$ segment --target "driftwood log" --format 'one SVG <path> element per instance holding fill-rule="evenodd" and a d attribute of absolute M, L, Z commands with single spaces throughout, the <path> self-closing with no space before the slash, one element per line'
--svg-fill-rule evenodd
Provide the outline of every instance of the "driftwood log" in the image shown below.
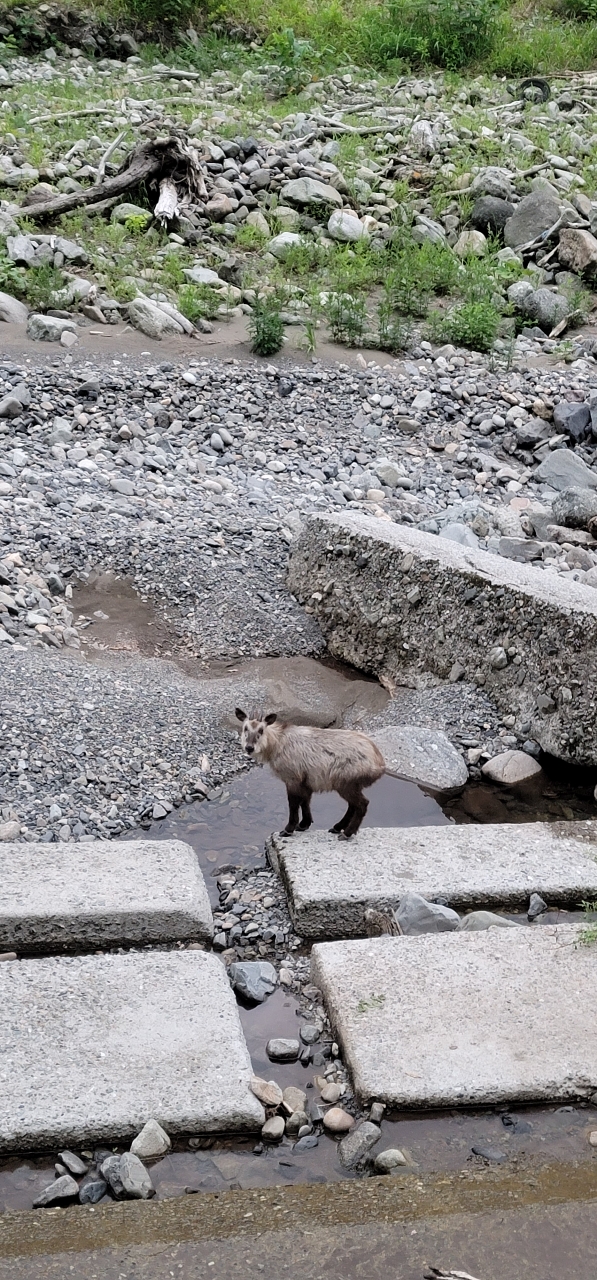
<path fill-rule="evenodd" d="M 87 189 L 54 197 L 27 207 L 27 216 L 35 220 L 61 215 L 78 208 L 96 205 L 105 201 L 117 199 L 143 185 L 156 202 L 155 215 L 159 220 L 168 221 L 185 208 L 202 210 L 208 195 L 200 159 L 196 149 L 176 136 L 141 142 L 130 151 L 117 175 L 103 179 Z"/>

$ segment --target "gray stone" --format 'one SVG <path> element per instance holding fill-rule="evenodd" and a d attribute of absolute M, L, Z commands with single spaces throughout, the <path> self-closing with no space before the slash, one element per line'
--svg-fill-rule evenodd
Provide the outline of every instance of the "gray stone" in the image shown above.
<path fill-rule="evenodd" d="M 34 340 L 60 342 L 63 332 L 77 333 L 77 324 L 72 320 L 38 314 L 31 314 L 28 319 L 27 326 L 27 336 Z"/>
<path fill-rule="evenodd" d="M 473 256 L 480 257 L 486 253 L 487 249 L 487 239 L 485 235 L 482 231 L 475 229 L 464 229 L 453 247 L 454 254 L 462 258 Z"/>
<path fill-rule="evenodd" d="M 159 340 L 166 336 L 173 334 L 180 334 L 184 332 L 183 326 L 161 306 L 146 298 L 138 297 L 128 304 L 128 318 L 133 325 L 147 336 Z"/>
<path fill-rule="evenodd" d="M 514 206 L 506 200 L 493 196 L 486 195 L 476 201 L 471 212 L 471 222 L 474 227 L 485 234 L 497 235 L 502 231 L 506 222 L 514 213 Z"/>
<path fill-rule="evenodd" d="M 537 323 L 544 331 L 548 332 L 562 321 L 570 312 L 570 304 L 565 296 L 546 288 L 540 288 L 526 296 L 522 302 L 520 308 L 523 314 Z"/>
<path fill-rule="evenodd" d="M 513 174 L 507 169 L 497 166 L 486 166 L 473 179 L 471 186 L 473 192 L 495 197 L 502 200 L 509 200 L 512 194 L 512 188 Z"/>
<path fill-rule="evenodd" d="M 422 243 L 426 242 L 440 244 L 446 244 L 446 233 L 443 225 L 423 214 L 417 214 L 415 225 L 412 230 L 412 238 L 415 243 Z"/>
<path fill-rule="evenodd" d="M 498 540 L 498 554 L 506 558 L 528 562 L 541 559 L 543 551 L 543 543 L 530 538 L 502 536 Z M 502 665 L 507 665 L 507 662 Z"/>
<path fill-rule="evenodd" d="M 597 822 L 564 823 L 474 824 L 432 826 L 421 828 L 362 828 L 354 842 L 340 842 L 328 832 L 307 832 L 289 841 L 274 833 L 270 840 L 267 854 L 277 867 L 287 893 L 291 917 L 298 935 L 308 939 L 362 937 L 366 932 L 364 913 L 369 908 L 385 912 L 397 908 L 406 894 L 413 892 L 430 901 L 440 898 L 457 909 L 472 909 L 481 902 L 490 907 L 526 907 L 530 892 L 539 892 L 555 905 L 567 905 L 597 896 Z"/>
<path fill-rule="evenodd" d="M 528 919 L 532 921 L 547 910 L 548 908 L 547 904 L 541 896 L 536 893 L 532 893 L 530 896 L 529 906 L 527 912 Z"/>
<path fill-rule="evenodd" d="M 521 309 L 525 299 L 534 293 L 534 289 L 530 280 L 518 280 L 508 287 L 507 292 L 508 301 L 512 303 L 517 308 Z"/>
<path fill-rule="evenodd" d="M 6 255 L 9 260 L 15 264 L 28 267 L 34 264 L 36 253 L 36 246 L 29 236 L 23 234 L 19 234 L 15 236 L 8 236 L 6 240 Z"/>
<path fill-rule="evenodd" d="M 508 750 L 495 756 L 484 764 L 482 768 L 482 773 L 493 781 L 511 787 L 537 779 L 542 775 L 543 771 L 539 763 L 525 752 L 517 750 Z"/>
<path fill-rule="evenodd" d="M 402 899 L 395 913 L 396 919 L 400 927 L 402 934 L 409 936 L 422 934 L 452 931 L 458 927 L 460 919 L 457 912 L 446 906 L 430 902 L 417 893 L 409 892 Z"/>
<path fill-rule="evenodd" d="M 315 179 L 303 177 L 286 182 L 281 189 L 281 195 L 282 199 L 301 206 L 322 204 L 342 208 L 343 198 L 336 188 Z"/>
<path fill-rule="evenodd" d="M 597 603 L 594 588 L 483 551 L 464 548 L 442 538 L 409 527 L 355 513 L 312 515 L 291 548 L 288 587 L 301 603 L 309 601 L 332 655 L 399 685 L 417 687 L 423 682 L 445 680 L 457 663 L 464 679 L 480 684 L 503 712 L 530 724 L 526 732 L 551 754 L 586 765 L 597 764 L 597 724 L 591 705 L 597 698 Z M 597 474 L 569 450 L 554 450 L 534 475 L 562 489 L 587 481 L 597 488 Z M 495 643 L 495 611 L 511 611 L 527 625 L 517 627 L 515 639 L 516 659 L 497 671 L 486 659 Z M 557 670 L 544 640 L 549 633 L 558 654 Z M 561 700 L 560 686 L 573 691 L 572 699 Z M 348 547 L 351 554 L 336 555 L 337 546 Z"/>
<path fill-rule="evenodd" d="M 407 1165 L 407 1160 L 402 1151 L 395 1148 L 389 1148 L 377 1155 L 374 1160 L 374 1169 L 377 1174 L 387 1174 L 392 1172 L 395 1168 Z"/>
<path fill-rule="evenodd" d="M 371 734 L 383 755 L 386 763 L 386 772 L 410 780 L 442 794 L 453 795 L 461 791 L 468 779 L 468 771 L 463 759 L 443 731 L 414 725 L 391 726 L 378 730 Z"/>
<path fill-rule="evenodd" d="M 28 960 L 0 966 L 0 1043 L 3 1054 L 2 1108 L 0 1114 L 0 1150 L 59 1148 L 66 1143 L 78 1146 L 136 1135 L 148 1116 L 155 1116 L 169 1133 L 250 1132 L 262 1127 L 264 1110 L 250 1088 L 252 1071 L 237 1008 L 224 967 L 216 956 L 199 950 L 175 950 Z"/>
<path fill-rule="evenodd" d="M 0 419 L 10 419 L 18 417 L 23 413 L 23 405 L 20 400 L 13 395 L 9 394 L 0 399 Z"/>
<path fill-rule="evenodd" d="M 564 401 L 555 406 L 553 417 L 554 428 L 559 432 L 565 432 L 576 442 L 582 440 L 589 432 L 591 421 L 591 413 L 588 405 Z"/>
<path fill-rule="evenodd" d="M 440 537 L 450 540 L 457 543 L 462 546 L 478 549 L 479 540 L 473 531 L 466 525 L 460 522 L 449 522 L 440 529 Z"/>
<path fill-rule="evenodd" d="M 588 230 L 579 228 L 563 228 L 560 232 L 558 248 L 558 259 L 560 264 L 571 271 L 579 275 L 585 273 L 590 276 L 594 276 L 597 266 L 597 240 Z"/>
<path fill-rule="evenodd" d="M 171 1141 L 168 1135 L 155 1119 L 149 1119 L 131 1144 L 130 1151 L 140 1159 L 151 1159 L 163 1155 L 171 1149 Z"/>
<path fill-rule="evenodd" d="M 261 1136 L 264 1141 L 273 1143 L 277 1143 L 281 1141 L 285 1130 L 285 1122 L 283 1117 L 278 1115 L 274 1115 L 265 1122 L 261 1130 Z"/>
<path fill-rule="evenodd" d="M 476 932 L 483 931 L 492 927 L 510 927 L 515 928 L 519 927 L 515 922 L 508 920 L 504 917 L 492 912 L 484 910 L 478 910 L 469 913 L 462 918 L 458 926 L 458 932 Z"/>
<path fill-rule="evenodd" d="M 132 1199 L 148 1199 L 155 1195 L 155 1190 L 150 1175 L 137 1155 L 131 1151 L 123 1153 L 120 1159 L 119 1171 L 125 1194 Z"/>
<path fill-rule="evenodd" d="M 301 235 L 295 232 L 288 231 L 284 231 L 269 241 L 267 248 L 270 253 L 280 260 L 284 260 L 293 247 L 300 245 L 303 241 Z"/>
<path fill-rule="evenodd" d="M 563 491 L 573 487 L 589 489 L 597 489 L 597 470 L 590 467 L 578 455 L 567 449 L 558 449 L 550 452 L 534 473 L 536 479 L 542 481 L 558 491 Z"/>
<path fill-rule="evenodd" d="M 337 209 L 331 214 L 327 225 L 328 233 L 332 239 L 342 242 L 356 242 L 363 238 L 365 231 L 363 224 L 355 213 L 349 210 Z"/>
<path fill-rule="evenodd" d="M 221 287 L 224 282 L 221 280 L 216 271 L 202 266 L 197 266 L 184 269 L 185 276 L 193 283 L 201 285 L 212 285 L 216 287 Z"/>
<path fill-rule="evenodd" d="M 213 936 L 213 920 L 207 891 L 195 852 L 184 842 L 144 840 L 95 843 L 92 847 L 84 843 L 3 843 L 0 849 L 0 945 L 26 952 L 154 943 L 191 938 L 204 941 Z"/>
<path fill-rule="evenodd" d="M 274 990 L 277 984 L 277 975 L 275 967 L 268 961 L 250 961 L 246 962 L 233 963 L 229 968 L 229 976 L 233 989 L 246 998 L 257 1003 L 263 1002 Z"/>
<path fill-rule="evenodd" d="M 72 1174 L 79 1177 L 84 1175 L 87 1171 L 87 1166 L 83 1160 L 74 1153 L 66 1150 L 60 1152 L 58 1157 L 60 1161 L 68 1170 Z"/>
<path fill-rule="evenodd" d="M 437 150 L 431 123 L 427 120 L 422 119 L 415 121 L 411 128 L 409 137 L 412 147 L 419 156 L 426 158 L 432 157 Z"/>
<path fill-rule="evenodd" d="M 148 225 L 153 220 L 153 216 L 150 210 L 128 202 L 124 202 L 115 206 L 112 210 L 110 216 L 110 220 L 115 223 L 124 223 L 129 218 L 133 217 L 138 218 L 143 217 Z"/>
<path fill-rule="evenodd" d="M 99 1168 L 102 1176 L 110 1187 L 114 1195 L 118 1198 L 124 1198 L 124 1188 L 120 1173 L 120 1156 L 116 1155 L 111 1155 L 104 1160 Z"/>
<path fill-rule="evenodd" d="M 91 1175 L 85 1178 L 79 1187 L 79 1203 L 96 1205 L 107 1192 L 108 1187 L 106 1182 L 101 1178 L 96 1175 Z"/>
<path fill-rule="evenodd" d="M 471 936 L 466 932 L 414 938 L 383 937 L 357 941 L 322 943 L 313 948 L 311 971 L 337 1035 L 359 1101 L 375 1098 L 397 1108 L 485 1106 L 514 1102 L 521 1103 L 563 1101 L 593 1092 L 597 1051 L 597 989 L 592 948 L 577 945 L 581 928 L 572 925 L 544 926 L 540 928 L 491 929 Z M 546 1010 L 550 1018 L 549 1035 L 546 1031 Z"/>
<path fill-rule="evenodd" d="M 532 192 L 519 202 L 513 215 L 506 223 L 504 229 L 505 246 L 515 248 L 531 242 L 543 232 L 553 226 L 560 216 L 560 203 L 544 188 Z"/>
<path fill-rule="evenodd" d="M 587 529 L 589 521 L 597 515 L 597 492 L 593 489 L 581 488 L 573 486 L 560 492 L 554 500 L 552 508 L 553 523 L 570 528 Z"/>
<path fill-rule="evenodd" d="M 79 1191 L 78 1184 L 72 1176 L 67 1174 L 58 1178 L 41 1192 L 33 1202 L 33 1208 L 44 1207 L 78 1197 Z"/>
<path fill-rule="evenodd" d="M 267 1054 L 271 1061 L 282 1062 L 293 1062 L 297 1060 L 300 1052 L 300 1044 L 298 1040 L 287 1038 L 272 1038 L 267 1042 L 266 1049 Z"/>
<path fill-rule="evenodd" d="M 353 1129 L 339 1142 L 339 1152 L 340 1162 L 344 1168 L 351 1169 L 366 1159 L 371 1149 L 379 1140 L 381 1136 L 381 1128 L 369 1121 L 363 1121 Z"/>
<path fill-rule="evenodd" d="M 26 324 L 28 316 L 28 308 L 24 303 L 3 292 L 0 292 L 0 322 L 16 324 Z"/>

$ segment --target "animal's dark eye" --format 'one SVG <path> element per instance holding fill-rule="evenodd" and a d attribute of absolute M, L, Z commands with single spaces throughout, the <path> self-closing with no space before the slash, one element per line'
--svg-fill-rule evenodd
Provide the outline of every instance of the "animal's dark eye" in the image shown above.
<path fill-rule="evenodd" d="M 258 737 L 261 737 L 263 733 L 263 731 L 261 728 L 258 732 Z"/>

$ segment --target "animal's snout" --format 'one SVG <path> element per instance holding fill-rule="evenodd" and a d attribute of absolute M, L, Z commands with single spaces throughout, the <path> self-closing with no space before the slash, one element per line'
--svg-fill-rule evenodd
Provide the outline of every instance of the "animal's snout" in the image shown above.
<path fill-rule="evenodd" d="M 244 749 L 245 749 L 246 754 L 250 755 L 254 753 L 254 746 L 246 744 Z"/>

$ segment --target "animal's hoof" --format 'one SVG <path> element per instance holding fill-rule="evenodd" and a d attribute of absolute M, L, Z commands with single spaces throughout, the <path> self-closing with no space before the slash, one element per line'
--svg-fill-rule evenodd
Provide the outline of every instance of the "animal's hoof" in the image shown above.
<path fill-rule="evenodd" d="M 347 835 L 344 831 L 340 831 L 338 835 L 338 839 L 343 841 L 347 841 L 351 839 L 351 835 Z"/>
<path fill-rule="evenodd" d="M 310 829 L 312 822 L 306 823 L 300 823 L 297 829 L 300 832 L 304 832 Z"/>
<path fill-rule="evenodd" d="M 329 829 L 329 833 L 334 834 L 339 834 L 342 832 L 342 828 L 338 825 L 336 825 Z"/>
<path fill-rule="evenodd" d="M 284 829 L 279 832 L 279 836 L 285 837 L 289 837 L 293 835 L 294 833 L 294 829 Z"/>

